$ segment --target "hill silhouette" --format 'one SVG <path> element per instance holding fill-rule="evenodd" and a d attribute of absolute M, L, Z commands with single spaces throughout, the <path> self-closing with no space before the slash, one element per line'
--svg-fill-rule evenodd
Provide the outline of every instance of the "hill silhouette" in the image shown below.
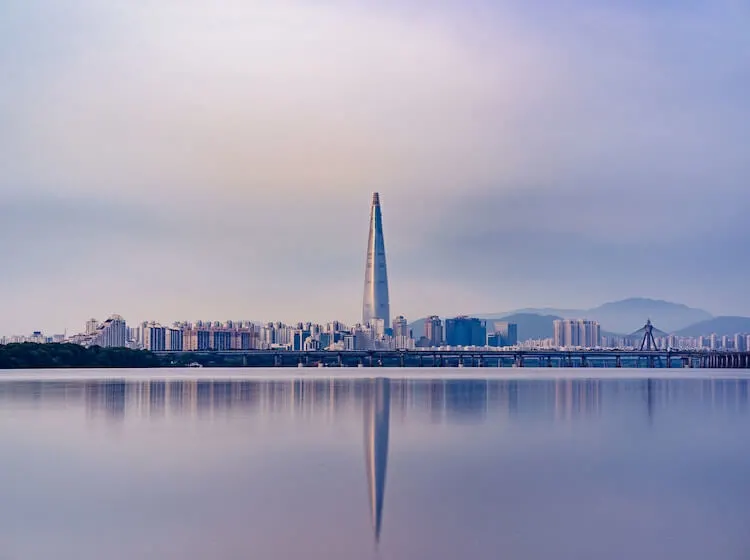
<path fill-rule="evenodd" d="M 708 320 L 699 322 L 680 330 L 675 333 L 680 336 L 688 336 L 692 337 L 703 336 L 714 334 L 718 336 L 730 336 L 739 333 L 750 333 L 750 318 L 738 316 L 720 316 Z"/>

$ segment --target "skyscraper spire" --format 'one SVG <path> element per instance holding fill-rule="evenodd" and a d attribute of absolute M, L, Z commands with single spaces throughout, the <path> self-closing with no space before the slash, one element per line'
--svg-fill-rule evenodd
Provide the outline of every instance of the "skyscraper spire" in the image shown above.
<path fill-rule="evenodd" d="M 390 316 L 389 297 L 385 251 L 379 193 L 373 193 L 370 215 L 369 234 L 366 265 L 363 304 L 363 324 L 372 323 L 374 319 L 382 319 L 387 328 L 390 324 Z"/>

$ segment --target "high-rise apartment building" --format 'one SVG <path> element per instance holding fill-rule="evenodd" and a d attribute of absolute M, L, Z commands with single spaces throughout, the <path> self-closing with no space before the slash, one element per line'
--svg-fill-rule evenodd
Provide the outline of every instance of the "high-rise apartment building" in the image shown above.
<path fill-rule="evenodd" d="M 444 340 L 443 325 L 441 319 L 437 316 L 431 316 L 426 319 L 424 324 L 425 336 L 428 342 L 428 345 L 432 347 L 438 347 L 444 344 Z"/>
<path fill-rule="evenodd" d="M 153 322 L 151 323 L 145 323 L 142 327 L 144 349 L 151 351 L 162 351 L 166 350 L 166 328 L 159 324 Z"/>
<path fill-rule="evenodd" d="M 393 337 L 404 337 L 408 336 L 409 332 L 408 323 L 405 317 L 400 315 L 393 320 L 393 326 L 392 324 L 393 332 Z"/>
<path fill-rule="evenodd" d="M 746 339 L 745 335 L 739 334 L 735 334 L 734 337 L 734 347 L 733 345 L 735 351 L 747 351 L 747 346 L 745 345 Z"/>
<path fill-rule="evenodd" d="M 493 323 L 494 332 L 488 334 L 488 345 L 491 346 L 503 347 L 508 346 L 515 346 L 518 342 L 518 327 L 516 323 L 503 322 L 499 321 Z"/>
<path fill-rule="evenodd" d="M 553 344 L 557 347 L 576 347 L 591 348 L 600 346 L 601 336 L 600 326 L 598 322 L 589 320 L 579 320 L 563 319 L 561 320 L 555 320 L 553 324 Z"/>
<path fill-rule="evenodd" d="M 487 341 L 487 334 L 485 322 L 477 318 L 471 318 L 463 316 L 446 320 L 445 337 L 447 346 L 485 346 Z"/>
<path fill-rule="evenodd" d="M 86 323 L 85 330 L 85 334 L 90 335 L 96 334 L 99 326 L 99 322 L 94 318 L 90 318 Z"/>
<path fill-rule="evenodd" d="M 172 351 L 182 351 L 184 348 L 184 340 L 182 327 L 174 326 L 165 330 L 165 350 Z"/>
<path fill-rule="evenodd" d="M 372 324 L 375 319 L 381 319 L 385 325 L 390 325 L 390 310 L 385 248 L 384 243 L 381 206 L 378 192 L 374 193 L 372 197 L 366 262 L 365 281 L 363 301 L 363 317 L 362 321 L 364 325 Z"/>
<path fill-rule="evenodd" d="M 119 315 L 111 315 L 105 322 L 98 326 L 96 333 L 92 341 L 92 345 L 104 347 L 126 347 L 128 344 L 128 329 L 125 320 Z"/>
<path fill-rule="evenodd" d="M 211 349 L 211 333 L 209 329 L 205 327 L 196 325 L 183 330 L 183 349 L 187 351 L 203 351 Z"/>

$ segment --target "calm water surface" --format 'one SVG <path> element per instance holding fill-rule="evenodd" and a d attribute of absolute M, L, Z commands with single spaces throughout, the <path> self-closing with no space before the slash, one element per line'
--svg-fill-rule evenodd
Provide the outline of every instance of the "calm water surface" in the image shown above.
<path fill-rule="evenodd" d="M 750 450 L 749 377 L 725 378 L 726 372 L 618 371 L 619 379 L 608 371 L 526 371 L 474 379 L 483 370 L 388 370 L 398 378 L 367 378 L 385 370 L 336 370 L 333 378 L 303 370 L 251 371 L 204 370 L 172 372 L 39 372 L 0 376 L 0 559 L 361 559 L 631 558 L 750 559 Z"/>

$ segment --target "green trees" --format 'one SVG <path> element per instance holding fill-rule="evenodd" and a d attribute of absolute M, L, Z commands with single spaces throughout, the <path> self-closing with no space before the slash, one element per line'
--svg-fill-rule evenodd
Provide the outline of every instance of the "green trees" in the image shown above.
<path fill-rule="evenodd" d="M 76 344 L 49 344 L 21 343 L 17 344 L 0 345 L 0 369 L 89 368 L 144 368 L 159 367 L 164 365 L 160 357 L 148 351 L 123 348 L 102 348 L 97 346 L 86 348 Z"/>

